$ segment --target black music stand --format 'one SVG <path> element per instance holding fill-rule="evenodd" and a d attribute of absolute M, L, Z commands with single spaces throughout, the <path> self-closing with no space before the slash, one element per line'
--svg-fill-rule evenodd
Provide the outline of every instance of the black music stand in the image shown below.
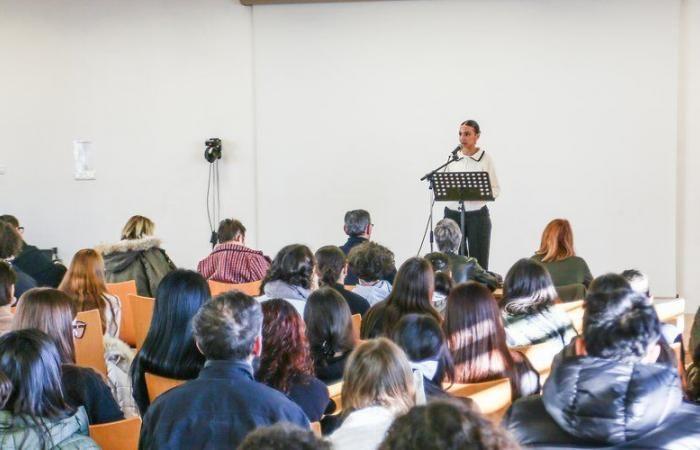
<path fill-rule="evenodd" d="M 488 172 L 435 172 L 429 178 L 434 195 L 435 201 L 455 201 L 459 202 L 460 219 L 460 227 L 465 244 L 464 247 L 468 247 L 465 230 L 465 218 L 464 201 L 493 201 L 494 197 Z M 459 254 L 463 254 L 465 249 L 462 248 Z"/>

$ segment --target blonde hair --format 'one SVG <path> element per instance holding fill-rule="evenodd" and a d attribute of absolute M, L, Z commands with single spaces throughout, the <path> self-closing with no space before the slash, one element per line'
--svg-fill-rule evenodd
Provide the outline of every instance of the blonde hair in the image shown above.
<path fill-rule="evenodd" d="M 573 234 L 571 226 L 568 220 L 564 219 L 554 219 L 546 226 L 542 235 L 540 248 L 535 254 L 541 257 L 542 262 L 553 262 L 560 261 L 569 257 L 575 256 L 573 241 Z"/>
<path fill-rule="evenodd" d="M 410 364 L 404 353 L 396 344 L 385 338 L 378 338 L 361 343 L 349 356 L 344 373 L 341 401 L 343 406 L 347 413 L 371 406 L 382 406 L 391 410 L 396 414 L 406 413 L 415 404 L 415 392 L 413 378 Z"/>
<path fill-rule="evenodd" d="M 143 216 L 135 215 L 130 218 L 122 229 L 121 236 L 121 240 L 126 240 L 139 239 L 145 236 L 153 236 L 155 229 L 155 224 L 149 219 Z"/>

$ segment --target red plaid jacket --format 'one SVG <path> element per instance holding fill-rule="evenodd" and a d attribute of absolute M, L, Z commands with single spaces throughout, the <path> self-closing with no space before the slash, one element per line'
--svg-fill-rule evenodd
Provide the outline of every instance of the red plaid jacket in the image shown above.
<path fill-rule="evenodd" d="M 207 279 L 224 282 L 237 284 L 261 280 L 265 275 L 270 265 L 270 259 L 263 255 L 262 251 L 254 250 L 233 242 L 227 242 L 215 246 L 211 254 L 198 263 L 197 271 Z"/>

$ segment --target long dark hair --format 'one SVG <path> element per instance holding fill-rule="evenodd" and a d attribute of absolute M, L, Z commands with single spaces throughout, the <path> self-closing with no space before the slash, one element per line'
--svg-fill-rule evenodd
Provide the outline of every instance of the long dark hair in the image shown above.
<path fill-rule="evenodd" d="M 438 370 L 432 381 L 440 383 L 445 379 L 452 382 L 455 376 L 453 360 L 446 344 L 446 339 L 438 321 L 429 315 L 421 314 L 408 314 L 403 317 L 396 326 L 393 335 L 393 341 L 403 349 L 410 360 L 414 362 L 419 362 L 427 360 L 436 360 L 438 364 Z"/>
<path fill-rule="evenodd" d="M 278 252 L 271 264 L 265 277 L 262 282 L 261 290 L 263 290 L 265 285 L 269 282 L 279 280 L 295 286 L 299 286 L 306 289 L 311 288 L 314 267 L 315 263 L 314 255 L 307 246 L 299 244 L 293 244 L 284 247 Z"/>
<path fill-rule="evenodd" d="M 25 329 L 10 332 L 0 337 L 0 409 L 10 412 L 16 420 L 21 420 L 36 431 L 41 443 L 41 448 L 53 448 L 53 442 L 46 421 L 58 421 L 75 414 L 75 410 L 65 400 L 62 389 L 60 358 L 55 345 L 50 337 L 37 329 Z M 23 440 L 18 447 L 23 448 Z M 29 437 L 25 434 L 24 440 Z"/>
<path fill-rule="evenodd" d="M 505 277 L 503 289 L 503 298 L 500 305 L 506 312 L 514 314 L 532 314 L 547 308 L 552 305 L 558 297 L 550 275 L 546 268 L 540 263 L 531 259 L 523 258 L 516 262 L 510 269 Z"/>
<path fill-rule="evenodd" d="M 309 350 L 309 346 L 305 332 L 304 322 L 294 307 L 288 301 L 281 299 L 273 299 L 262 303 L 263 321 L 262 334 L 263 338 L 259 369 L 256 374 L 257 380 L 287 394 L 292 384 L 304 376 L 313 376 L 314 372 Z"/>
<path fill-rule="evenodd" d="M 149 403 L 145 384 L 144 371 L 165 377 L 179 379 L 192 379 L 197 376 L 205 361 L 204 356 L 198 351 L 193 336 L 192 319 L 199 309 L 210 297 L 209 287 L 205 279 L 198 273 L 190 270 L 178 269 L 167 274 L 160 283 L 157 289 L 152 320 L 147 336 L 131 367 L 131 373 L 134 397 L 143 415 Z"/>
<path fill-rule="evenodd" d="M 430 262 L 424 258 L 412 257 L 402 264 L 396 276 L 392 290 L 386 300 L 386 308 L 384 320 L 384 335 L 390 335 L 393 327 L 403 315 L 410 313 L 429 314 L 439 322 L 443 321 L 440 315 L 431 304 L 434 287 L 434 274 Z"/>
<path fill-rule="evenodd" d="M 12 286 L 17 282 L 17 277 L 10 264 L 0 259 L 0 306 L 8 305 L 13 301 Z"/>
<path fill-rule="evenodd" d="M 351 312 L 345 299 L 335 289 L 328 287 L 322 287 L 311 294 L 307 300 L 304 312 L 304 319 L 306 326 L 306 333 L 310 346 L 312 358 L 317 365 L 325 366 L 328 360 L 337 353 L 345 353 L 352 350 L 356 344 L 353 334 Z"/>
<path fill-rule="evenodd" d="M 316 267 L 319 277 L 320 285 L 333 286 L 337 283 L 340 276 L 347 263 L 347 257 L 339 247 L 335 246 L 325 246 L 318 249 L 315 254 L 316 262 Z"/>

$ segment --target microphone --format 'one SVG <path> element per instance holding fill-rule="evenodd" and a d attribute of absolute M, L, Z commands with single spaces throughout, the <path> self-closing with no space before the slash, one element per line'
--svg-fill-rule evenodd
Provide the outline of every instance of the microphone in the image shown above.
<path fill-rule="evenodd" d="M 457 153 L 461 150 L 461 145 L 458 145 L 451 153 L 451 155 L 454 157 L 456 157 Z"/>

